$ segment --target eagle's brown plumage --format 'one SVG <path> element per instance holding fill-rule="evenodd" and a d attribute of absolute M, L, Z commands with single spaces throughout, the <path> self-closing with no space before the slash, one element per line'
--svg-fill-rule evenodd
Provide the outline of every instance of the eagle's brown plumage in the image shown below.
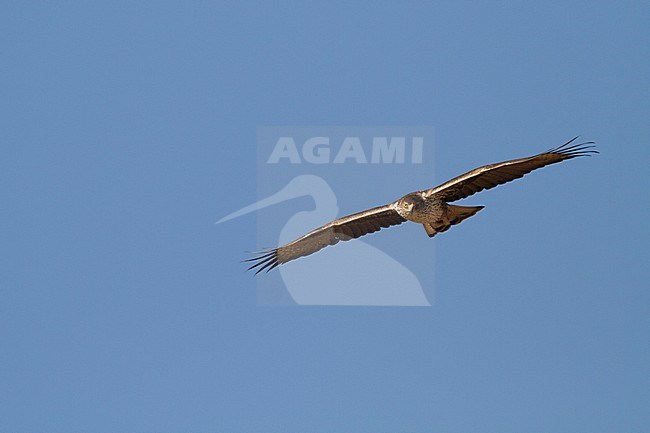
<path fill-rule="evenodd" d="M 432 237 L 478 212 L 482 207 L 464 207 L 448 205 L 447 203 L 462 199 L 479 192 L 519 178 L 536 169 L 572 158 L 598 153 L 591 142 L 571 145 L 579 137 L 575 137 L 563 145 L 531 157 L 516 159 L 480 167 L 433 188 L 408 194 L 395 202 L 351 215 L 332 221 L 281 247 L 260 252 L 259 255 L 245 261 L 254 263 L 249 269 L 256 269 L 256 274 L 266 269 L 268 271 L 280 265 L 295 259 L 312 254 L 327 246 L 366 235 L 394 225 L 398 225 L 408 220 L 423 224 L 428 235 Z"/>
<path fill-rule="evenodd" d="M 329 245 L 334 245 L 339 242 L 357 238 L 406 221 L 407 220 L 400 215 L 389 205 L 371 209 L 336 220 L 316 229 L 301 237 L 281 247 L 262 252 L 258 257 L 246 260 L 248 262 L 253 261 L 257 262 L 248 269 L 259 267 L 256 274 L 265 269 L 270 270 L 279 265 L 303 256 L 312 254 Z"/>
<path fill-rule="evenodd" d="M 520 178 L 534 170 L 545 166 L 580 156 L 586 156 L 592 153 L 599 153 L 591 147 L 592 141 L 569 146 L 578 136 L 563 145 L 531 157 L 516 159 L 494 164 L 483 166 L 455 178 L 441 185 L 426 191 L 427 196 L 434 195 L 447 202 L 451 202 L 465 198 L 483 190 L 492 188 L 507 182 Z"/>

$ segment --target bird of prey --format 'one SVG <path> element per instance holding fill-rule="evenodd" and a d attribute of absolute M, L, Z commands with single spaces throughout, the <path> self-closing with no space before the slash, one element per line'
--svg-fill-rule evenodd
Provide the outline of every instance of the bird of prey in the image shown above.
<path fill-rule="evenodd" d="M 334 245 L 339 242 L 357 238 L 406 221 L 422 224 L 429 238 L 446 231 L 451 227 L 476 214 L 484 206 L 463 206 L 448 204 L 450 203 L 519 178 L 536 169 L 576 157 L 587 156 L 598 152 L 591 141 L 578 144 L 571 144 L 579 137 L 576 137 L 561 146 L 533 156 L 482 166 L 450 180 L 434 188 L 409 193 L 398 200 L 386 205 L 377 207 L 337 219 L 326 224 L 283 246 L 259 252 L 257 256 L 244 261 L 254 263 L 247 270 L 256 270 L 256 274 L 266 269 L 267 272 L 282 264 L 314 253 L 327 246 Z"/>

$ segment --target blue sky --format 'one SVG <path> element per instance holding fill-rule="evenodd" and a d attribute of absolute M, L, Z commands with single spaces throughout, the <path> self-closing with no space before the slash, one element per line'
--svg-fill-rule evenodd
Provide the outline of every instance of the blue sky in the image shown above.
<path fill-rule="evenodd" d="M 646 430 L 649 424 L 648 255 L 650 102 L 649 7 L 645 2 L 483 2 L 408 3 L 370 2 L 192 2 L 5 2 L 0 6 L 2 157 L 0 161 L 0 254 L 0 431 L 23 432 L 277 431 L 612 432 Z M 426 125 L 436 129 L 435 172 L 426 188 L 482 164 L 531 154 L 560 144 L 578 134 L 597 143 L 602 154 L 550 167 L 466 201 L 487 206 L 479 215 L 431 241 L 423 233 L 420 242 L 435 242 L 435 302 L 432 308 L 257 307 L 255 278 L 243 271 L 241 254 L 257 245 L 255 213 L 219 226 L 214 221 L 256 200 L 256 128 L 261 125 Z M 381 188 L 359 180 L 357 196 L 383 197 Z M 396 191 L 411 191 L 408 178 L 387 179 Z M 341 213 L 358 211 L 360 202 L 341 201 Z"/>

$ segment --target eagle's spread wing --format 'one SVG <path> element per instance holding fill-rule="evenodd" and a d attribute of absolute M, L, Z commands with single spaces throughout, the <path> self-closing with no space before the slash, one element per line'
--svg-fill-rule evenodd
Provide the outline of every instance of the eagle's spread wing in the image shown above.
<path fill-rule="evenodd" d="M 534 170 L 555 163 L 581 156 L 585 156 L 598 152 L 591 147 L 592 142 L 570 145 L 579 137 L 575 137 L 563 145 L 540 154 L 530 157 L 512 160 L 484 166 L 457 177 L 437 187 L 424 191 L 426 197 L 433 195 L 445 201 L 452 202 L 472 195 L 483 190 L 492 188 L 498 185 L 517 179 Z"/>
<path fill-rule="evenodd" d="M 281 247 L 262 252 L 256 257 L 245 261 L 250 262 L 255 262 L 249 269 L 258 268 L 256 274 L 265 269 L 269 271 L 279 265 L 295 259 L 315 253 L 325 247 L 339 242 L 357 238 L 390 226 L 401 224 L 406 221 L 394 208 L 395 203 L 374 208 L 338 219 L 312 231 L 301 237 Z"/>

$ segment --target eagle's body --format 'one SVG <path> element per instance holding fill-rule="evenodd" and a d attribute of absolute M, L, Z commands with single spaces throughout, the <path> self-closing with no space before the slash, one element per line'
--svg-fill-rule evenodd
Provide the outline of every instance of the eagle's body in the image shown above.
<path fill-rule="evenodd" d="M 257 257 L 247 260 L 255 262 L 249 269 L 258 268 L 256 274 L 265 269 L 268 271 L 288 261 L 312 254 L 329 245 L 359 237 L 393 225 L 398 225 L 406 221 L 422 224 L 429 237 L 445 231 L 451 227 L 476 214 L 484 206 L 458 206 L 449 203 L 467 197 L 477 192 L 517 179 L 538 168 L 551 164 L 597 152 L 589 142 L 576 145 L 570 145 L 577 137 L 557 148 L 531 157 L 512 160 L 480 167 L 433 188 L 409 193 L 395 202 L 334 220 L 283 246 L 263 252 Z"/>
<path fill-rule="evenodd" d="M 427 198 L 420 192 L 414 192 L 406 195 L 399 200 L 400 205 L 396 206 L 396 211 L 407 220 L 418 223 L 427 224 L 442 220 L 447 215 L 447 203 L 432 196 Z M 409 211 L 409 206 L 412 206 Z"/>
<path fill-rule="evenodd" d="M 400 199 L 396 208 L 397 213 L 406 220 L 422 224 L 430 238 L 437 233 L 443 232 L 449 229 L 450 227 L 473 215 L 483 208 L 483 206 L 469 207 L 463 206 L 451 205 L 434 195 L 428 195 L 423 191 L 408 194 Z"/>

